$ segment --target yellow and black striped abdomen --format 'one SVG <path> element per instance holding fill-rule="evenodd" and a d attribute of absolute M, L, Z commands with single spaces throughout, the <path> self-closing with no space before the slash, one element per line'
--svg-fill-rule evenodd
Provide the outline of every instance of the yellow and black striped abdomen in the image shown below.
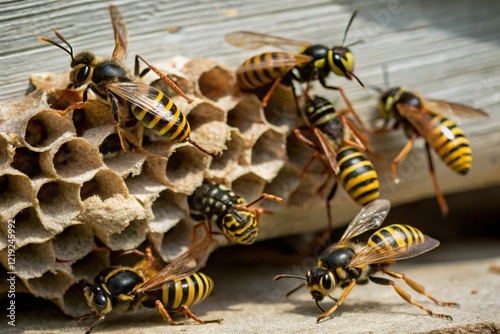
<path fill-rule="evenodd" d="M 258 232 L 258 222 L 256 218 L 254 213 L 248 211 L 238 210 L 229 210 L 229 212 L 224 216 L 219 226 L 227 237 L 240 244 L 248 245 L 254 243 L 256 239 Z"/>
<path fill-rule="evenodd" d="M 389 250 L 400 249 L 402 252 L 413 246 L 424 242 L 425 237 L 421 231 L 409 225 L 393 224 L 378 230 L 368 239 L 368 247 L 378 246 L 381 250 Z"/>
<path fill-rule="evenodd" d="M 345 146 L 340 149 L 337 154 L 337 160 L 339 168 L 339 173 L 337 177 L 341 185 L 355 202 L 361 205 L 365 205 L 378 198 L 379 196 L 379 183 L 377 174 L 372 164 L 357 148 L 350 146 Z"/>
<path fill-rule="evenodd" d="M 190 127 L 186 118 L 178 107 L 174 104 L 173 100 L 168 97 L 160 91 L 152 88 L 148 92 L 148 97 L 158 103 L 154 110 L 148 109 L 143 109 L 136 105 L 132 105 L 131 109 L 134 116 L 146 127 L 153 130 L 157 134 L 162 137 L 174 142 L 184 142 L 189 139 L 190 131 Z"/>
<path fill-rule="evenodd" d="M 286 52 L 266 52 L 248 59 L 236 70 L 236 77 L 240 87 L 245 90 L 249 90 L 259 88 L 273 82 L 278 78 L 283 76 L 291 70 L 295 65 L 292 56 Z"/>
<path fill-rule="evenodd" d="M 431 123 L 433 130 L 431 140 L 427 140 L 441 158 L 445 164 L 457 173 L 463 175 L 467 174 L 471 167 L 472 159 L 472 154 L 468 139 L 466 138 L 462 129 L 456 125 L 456 123 L 446 118 L 439 115 L 434 115 L 432 118 Z"/>
<path fill-rule="evenodd" d="M 175 310 L 183 305 L 186 306 L 194 305 L 202 301 L 209 296 L 213 288 L 214 284 L 213 280 L 209 277 L 202 273 L 196 273 L 179 280 L 177 280 L 171 284 L 164 286 L 162 290 L 162 302 L 167 310 Z"/>

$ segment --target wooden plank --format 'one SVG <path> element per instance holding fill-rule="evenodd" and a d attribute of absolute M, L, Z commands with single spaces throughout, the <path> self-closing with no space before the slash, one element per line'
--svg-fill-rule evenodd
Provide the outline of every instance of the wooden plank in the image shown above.
<path fill-rule="evenodd" d="M 365 84 L 383 86 L 382 63 L 389 67 L 391 85 L 405 85 L 430 97 L 464 103 L 487 110 L 492 115 L 489 121 L 468 121 L 460 123 L 471 140 L 475 158 L 474 167 L 467 177 L 457 176 L 437 161 L 439 179 L 445 194 L 500 183 L 500 155 L 499 144 L 500 68 L 497 63 L 500 58 L 500 22 L 498 18 L 500 2 L 491 0 L 469 1 L 465 0 L 425 1 L 398 0 L 380 1 L 359 0 L 354 4 L 350 1 L 261 1 L 222 0 L 216 1 L 153 1 L 137 3 L 133 1 L 85 1 L 77 2 L 32 0 L 23 2 L 3 2 L 0 18 L 0 101 L 20 100 L 28 86 L 28 78 L 31 73 L 50 71 L 66 71 L 69 67 L 69 56 L 53 46 L 39 42 L 37 35 L 52 36 L 51 29 L 57 29 L 68 39 L 76 51 L 91 50 L 100 55 L 110 55 L 113 48 L 113 38 L 107 8 L 110 3 L 118 5 L 128 24 L 130 37 L 130 56 L 126 64 L 132 66 L 132 55 L 139 53 L 153 63 L 179 55 L 194 58 L 200 57 L 216 59 L 234 68 L 256 51 L 244 51 L 224 43 L 224 35 L 235 30 L 249 30 L 330 45 L 340 43 L 347 22 L 355 8 L 359 12 L 347 39 L 348 44 L 361 39 L 365 43 L 352 47 L 356 57 L 356 73 Z M 375 149 L 382 154 L 383 160 L 374 162 L 380 169 L 383 195 L 398 203 L 434 195 L 420 146 L 401 167 L 408 171 L 401 184 L 396 187 L 387 179 L 389 162 L 404 145 L 405 137 L 400 132 L 376 136 L 373 140 Z M 332 76 L 328 82 L 342 85 L 363 117 L 370 123 L 379 118 L 375 110 L 377 94 L 372 91 L 363 92 L 356 83 L 348 83 Z M 348 201 L 342 193 L 334 202 L 339 206 Z M 322 94 L 337 100 L 336 93 L 317 89 Z M 172 26 L 180 29 L 174 33 L 167 32 Z"/>

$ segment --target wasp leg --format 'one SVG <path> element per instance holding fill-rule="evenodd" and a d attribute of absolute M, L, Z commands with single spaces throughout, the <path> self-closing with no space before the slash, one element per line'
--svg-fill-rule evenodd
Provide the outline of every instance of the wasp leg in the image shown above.
<path fill-rule="evenodd" d="M 324 319 L 328 317 L 335 312 L 337 308 L 341 305 L 344 300 L 356 284 L 356 280 L 354 279 L 353 279 L 346 288 L 343 292 L 342 294 L 336 302 L 334 306 L 330 308 L 327 312 L 325 312 L 322 314 L 317 318 L 317 322 L 319 322 Z"/>
<path fill-rule="evenodd" d="M 403 279 L 408 286 L 409 286 L 414 290 L 419 293 L 425 296 L 431 300 L 436 304 L 442 306 L 455 307 L 459 307 L 459 303 L 452 302 L 440 301 L 429 294 L 425 292 L 425 290 L 423 286 L 407 277 L 403 274 L 386 270 L 383 270 L 383 272 L 390 276 L 395 277 L 393 278 Z"/>
<path fill-rule="evenodd" d="M 437 201 L 441 211 L 443 217 L 447 217 L 449 210 L 446 200 L 443 195 L 443 194 L 440 189 L 437 179 L 431 154 L 430 149 L 430 148 L 427 142 L 426 143 L 426 150 L 428 158 L 429 170 L 432 180 L 436 195 Z"/>
<path fill-rule="evenodd" d="M 114 124 L 117 130 L 117 133 L 119 137 L 120 143 L 121 146 L 123 151 L 126 152 L 126 149 L 124 143 L 123 138 L 120 127 L 119 112 L 119 105 L 118 100 L 115 96 L 115 95 L 108 91 L 108 95 L 111 101 L 113 113 L 114 120 Z"/>
<path fill-rule="evenodd" d="M 315 152 L 311 158 L 309 160 L 304 168 L 301 173 L 301 177 L 303 177 L 315 159 L 319 157 L 322 153 L 320 148 L 306 137 L 303 135 L 301 130 L 299 129 L 294 129 L 294 133 L 298 140 L 304 144 L 305 145 L 315 150 Z M 328 170 L 333 167 L 327 165 L 325 161 L 323 159 L 319 159 L 320 162 L 326 170 Z"/>
<path fill-rule="evenodd" d="M 156 300 L 155 305 L 157 308 L 160 314 L 164 319 L 166 321 L 171 325 L 174 326 L 180 325 L 184 325 L 184 323 L 180 323 L 173 321 L 170 315 L 166 309 L 165 308 L 163 304 L 160 300 Z"/>
<path fill-rule="evenodd" d="M 248 209 L 250 207 L 261 201 L 266 199 L 278 202 L 282 202 L 283 200 L 283 199 L 277 196 L 271 194 L 263 193 L 260 197 L 249 203 L 244 206 L 244 207 Z M 239 207 L 238 205 L 234 207 Z"/>
<path fill-rule="evenodd" d="M 157 68 L 151 65 L 147 62 L 140 56 L 136 54 L 136 71 L 138 72 L 137 67 L 138 69 L 138 59 L 142 60 L 148 67 L 152 70 L 167 84 L 178 94 L 185 99 L 188 103 L 192 103 L 194 101 L 186 95 L 170 78 Z"/>
<path fill-rule="evenodd" d="M 411 150 L 413 146 L 414 141 L 417 139 L 418 135 L 419 134 L 415 133 L 412 136 L 398 155 L 393 161 L 391 164 L 391 175 L 394 183 L 397 184 L 401 181 L 397 178 L 396 168 L 399 163 L 404 159 Z"/>
<path fill-rule="evenodd" d="M 384 285 L 389 285 L 393 287 L 397 294 L 407 302 L 419 308 L 425 312 L 429 315 L 433 317 L 442 318 L 449 320 L 453 320 L 451 316 L 446 314 L 435 313 L 412 299 L 410 295 L 405 291 L 397 285 L 396 285 L 394 281 L 385 278 L 377 277 L 370 277 L 369 279 L 373 282 L 377 284 Z"/>
<path fill-rule="evenodd" d="M 344 91 L 341 87 L 331 86 L 327 85 L 325 79 L 323 75 L 318 75 L 318 78 L 322 86 L 327 89 L 337 90 L 340 94 L 346 105 L 348 110 L 354 117 L 363 129 L 367 129 L 367 127 L 358 114 L 354 109 L 350 101 L 347 97 Z"/>
<path fill-rule="evenodd" d="M 269 100 L 272 94 L 275 90 L 281 81 L 282 79 L 282 77 L 278 77 L 274 82 L 262 100 L 262 107 L 266 107 Z"/>
<path fill-rule="evenodd" d="M 99 317 L 89 328 L 85 333 L 86 334 L 90 334 L 94 328 L 98 326 L 100 323 L 104 321 L 105 317 L 104 315 L 103 315 Z"/>
<path fill-rule="evenodd" d="M 181 305 L 180 310 L 184 313 L 186 317 L 188 317 L 201 324 L 216 323 L 220 323 L 224 320 L 222 319 L 206 320 L 202 320 L 197 317 L 191 312 L 187 306 L 183 305 Z"/>

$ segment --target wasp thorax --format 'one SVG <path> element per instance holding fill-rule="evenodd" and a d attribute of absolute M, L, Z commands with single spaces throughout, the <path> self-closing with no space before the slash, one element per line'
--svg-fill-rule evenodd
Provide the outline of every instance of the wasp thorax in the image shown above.
<path fill-rule="evenodd" d="M 335 288 L 336 284 L 335 278 L 332 272 L 326 269 L 317 267 L 309 271 L 306 276 L 306 284 L 309 291 L 314 299 L 320 301 L 331 292 Z"/>

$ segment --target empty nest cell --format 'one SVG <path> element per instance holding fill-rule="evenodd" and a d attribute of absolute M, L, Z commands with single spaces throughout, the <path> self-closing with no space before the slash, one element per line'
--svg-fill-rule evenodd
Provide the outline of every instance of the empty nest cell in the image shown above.
<path fill-rule="evenodd" d="M 71 220 L 77 216 L 81 211 L 79 193 L 80 187 L 78 184 L 68 183 L 60 181 L 49 181 L 41 186 L 36 196 L 39 203 L 40 212 L 40 216 L 46 229 L 52 232 L 57 233 L 61 231 L 67 226 L 71 225 Z"/>
<path fill-rule="evenodd" d="M 82 280 L 72 285 L 65 291 L 63 296 L 58 298 L 54 301 L 60 308 L 63 312 L 65 314 L 75 318 L 79 318 L 89 314 L 89 308 L 83 293 L 82 292 L 84 288 L 85 284 Z M 96 274 L 89 280 L 86 282 L 93 282 L 94 277 L 99 273 L 97 271 Z"/>
<path fill-rule="evenodd" d="M 0 170 L 2 170 L 7 167 L 10 161 L 9 144 L 7 140 L 4 136 L 5 135 L 0 133 Z"/>
<path fill-rule="evenodd" d="M 42 173 L 42 169 L 40 163 L 40 152 L 32 151 L 25 147 L 21 147 L 16 149 L 11 166 L 16 169 L 25 174 L 30 178 L 33 178 L 40 175 Z"/>
<path fill-rule="evenodd" d="M 217 178 L 222 179 L 226 178 L 238 167 L 240 158 L 245 147 L 245 142 L 237 130 L 231 130 L 231 139 L 226 142 L 226 150 L 224 150 L 222 156 L 216 159 L 212 159 L 209 169 L 207 172 L 207 178 Z"/>
<path fill-rule="evenodd" d="M 0 217 L 6 220 L 11 219 L 21 210 L 34 204 L 34 196 L 32 186 L 30 180 L 26 175 L 20 173 L 18 174 L 11 173 L 7 174 L 0 175 Z"/>
<path fill-rule="evenodd" d="M 258 139 L 252 147 L 251 167 L 253 172 L 263 178 L 269 181 L 275 177 L 285 162 L 286 156 L 285 137 L 284 135 L 273 130 L 269 129 L 260 135 Z"/>
<path fill-rule="evenodd" d="M 100 169 L 95 175 L 92 179 L 83 183 L 80 190 L 80 198 L 83 202 L 90 197 L 94 196 L 98 196 L 103 201 L 116 195 L 121 195 L 124 197 L 128 197 L 128 190 L 126 185 L 123 179 L 119 175 L 112 171 L 108 169 Z"/>
<path fill-rule="evenodd" d="M 202 102 L 188 112 L 187 121 L 189 122 L 192 132 L 191 136 L 194 141 L 201 146 L 210 151 L 221 151 L 223 148 L 229 134 L 229 131 L 225 122 L 225 114 L 223 110 L 207 102 Z"/>
<path fill-rule="evenodd" d="M 13 219 L 15 222 L 15 242 L 16 248 L 22 247 L 28 244 L 42 243 L 47 241 L 52 238 L 53 234 L 46 230 L 42 223 L 37 211 L 34 207 L 28 207 L 18 212 Z M 2 223 L 1 230 L 4 226 Z"/>
<path fill-rule="evenodd" d="M 301 182 L 301 178 L 299 172 L 295 169 L 288 166 L 284 166 L 279 172 L 277 176 L 269 183 L 266 184 L 264 190 L 265 193 L 272 194 L 281 197 L 286 203 L 290 196 L 298 187 Z M 285 205 L 282 203 L 278 203 L 274 201 L 263 201 L 261 206 L 266 209 L 272 211 L 278 210 L 280 206 Z"/>
<path fill-rule="evenodd" d="M 18 276 L 23 279 L 28 279 L 40 277 L 46 272 L 52 268 L 55 262 L 55 257 L 51 242 L 50 241 L 40 244 L 30 244 L 16 250 L 15 259 L 15 269 Z M 5 268 L 8 268 L 6 254 L 2 251 L 0 258 Z"/>
<path fill-rule="evenodd" d="M 252 173 L 248 173 L 239 177 L 232 182 L 231 189 L 245 200 L 245 203 L 248 203 L 259 197 L 263 192 L 264 186 L 265 188 L 266 181 L 260 177 Z"/>
<path fill-rule="evenodd" d="M 53 165 L 56 172 L 60 179 L 69 182 L 82 182 L 87 180 L 93 176 L 102 165 L 102 161 L 100 158 L 98 149 L 82 138 L 75 138 L 62 144 L 53 156 Z"/>
<path fill-rule="evenodd" d="M 228 111 L 227 118 L 227 124 L 232 127 L 237 128 L 242 134 L 246 134 L 252 127 L 255 123 L 262 123 L 260 111 L 261 107 L 261 103 L 254 95 L 248 95 L 243 99 L 232 109 Z"/>
<path fill-rule="evenodd" d="M 152 209 L 154 217 L 149 223 L 150 231 L 154 233 L 165 233 L 177 224 L 182 219 L 186 216 L 186 206 L 182 207 L 181 202 L 182 201 L 186 202 L 186 196 L 182 195 L 176 194 L 169 190 L 163 190 L 152 204 Z"/>
<path fill-rule="evenodd" d="M 28 148 L 35 151 L 43 151 L 49 149 L 54 144 L 59 141 L 61 141 L 76 134 L 76 131 L 70 119 L 59 114 L 58 112 L 50 110 L 44 110 L 31 117 L 27 123 L 24 132 L 24 140 Z"/>
<path fill-rule="evenodd" d="M 297 126 L 297 119 L 299 115 L 291 87 L 279 85 L 273 93 L 267 105 L 263 111 L 265 120 L 271 125 L 280 130 L 280 132 L 288 132 Z"/>
<path fill-rule="evenodd" d="M 55 271 L 50 271 L 43 274 L 42 276 L 30 279 L 29 279 L 24 282 L 33 295 L 44 298 L 49 299 L 58 298 L 63 295 L 72 284 L 72 278 L 70 273 L 60 270 Z"/>
<path fill-rule="evenodd" d="M 209 163 L 209 159 L 206 154 L 191 146 L 187 146 L 178 147 L 176 150 L 168 159 L 165 172 L 168 182 L 173 191 L 188 194 L 192 193 L 202 182 L 204 177 L 204 172 L 208 167 Z"/>
<path fill-rule="evenodd" d="M 124 250 L 133 249 L 139 246 L 146 238 L 147 224 L 146 220 L 142 220 L 134 219 L 129 222 L 125 228 L 125 229 L 117 233 L 107 234 L 103 231 L 99 230 L 96 231 L 96 234 L 101 241 L 108 247 L 113 250 Z"/>
<path fill-rule="evenodd" d="M 187 248 L 191 242 L 192 229 L 192 225 L 189 224 L 183 219 L 176 224 L 174 228 L 170 229 L 167 233 L 163 234 L 158 234 L 152 241 L 153 246 L 157 251 L 165 262 L 169 262 L 173 260 L 184 252 Z"/>
<path fill-rule="evenodd" d="M 233 73 L 219 66 L 212 67 L 212 69 L 202 73 L 198 80 L 198 83 L 200 91 L 204 96 L 214 101 L 216 101 L 225 96 L 230 95 L 235 95 L 237 91 L 237 86 L 235 77 Z"/>
<path fill-rule="evenodd" d="M 89 253 L 96 246 L 94 240 L 93 232 L 91 226 L 81 224 L 67 227 L 64 231 L 54 237 L 52 243 L 56 259 L 66 262 L 74 262 Z"/>

